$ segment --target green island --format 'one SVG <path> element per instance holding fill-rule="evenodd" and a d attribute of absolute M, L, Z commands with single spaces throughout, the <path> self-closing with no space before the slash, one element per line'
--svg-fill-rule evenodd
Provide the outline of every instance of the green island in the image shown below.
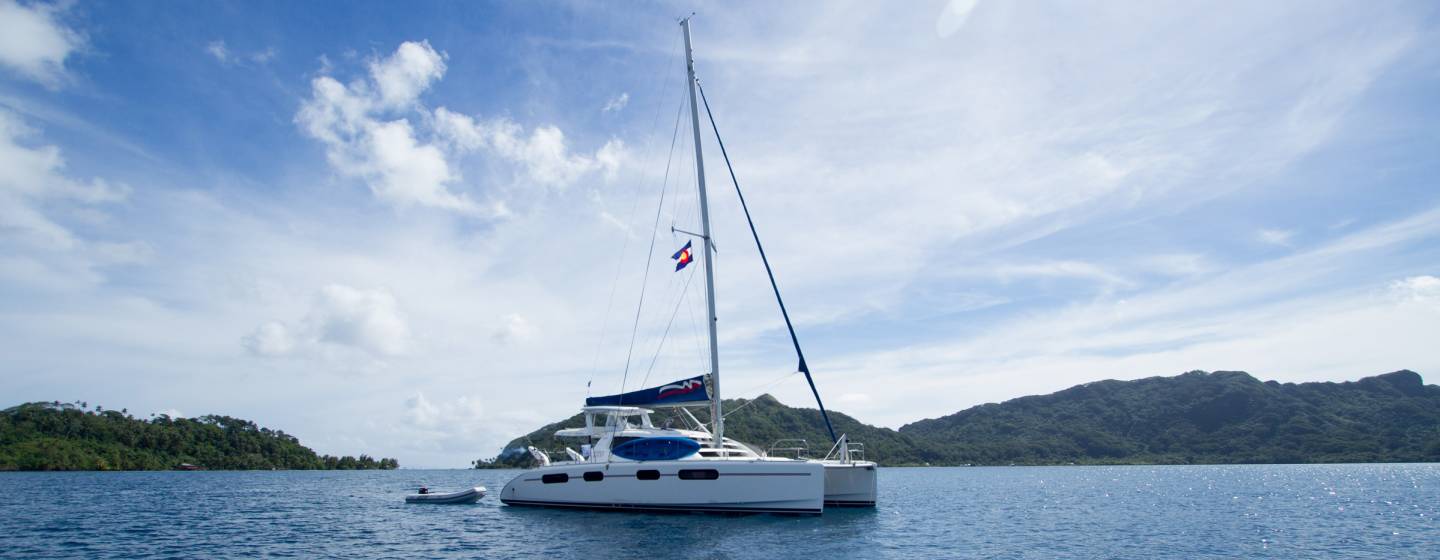
<path fill-rule="evenodd" d="M 397 469 L 396 459 L 383 458 L 319 455 L 282 431 L 263 428 L 251 421 L 227 416 L 209 415 L 193 418 L 173 418 L 162 414 L 149 419 L 134 418 L 125 410 L 90 409 L 87 403 L 62 403 L 57 401 L 22 404 L 0 412 L 0 471 L 145 470 L 238 470 Z"/>
<path fill-rule="evenodd" d="M 1440 387 L 1424 384 L 1419 374 L 1404 370 L 1350 382 L 1282 383 L 1258 380 L 1245 372 L 1190 372 L 1176 376 L 1087 383 L 1051 394 L 980 405 L 944 417 L 913 422 L 896 430 L 865 425 L 845 413 L 829 412 L 836 431 L 865 444 L 866 458 L 887 466 L 1316 463 L 1367 462 L 1440 462 Z M 818 409 L 788 407 L 767 394 L 752 400 L 725 400 L 727 436 L 761 447 L 783 438 L 805 438 L 813 455 L 824 455 L 830 444 Z M 474 461 L 476 468 L 511 468 L 532 466 L 526 445 L 552 451 L 577 444 L 554 439 L 555 430 L 583 425 L 583 417 L 577 415 L 512 440 L 495 458 Z M 657 410 L 657 423 L 663 423 L 665 410 Z"/>

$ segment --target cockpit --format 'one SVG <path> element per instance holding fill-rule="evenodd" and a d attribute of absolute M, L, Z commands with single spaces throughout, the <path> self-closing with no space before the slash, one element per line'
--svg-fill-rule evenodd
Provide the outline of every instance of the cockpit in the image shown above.
<path fill-rule="evenodd" d="M 652 423 L 653 410 L 636 407 L 614 406 L 589 406 L 583 408 L 585 426 L 556 431 L 556 437 L 583 439 L 582 449 L 588 448 L 588 453 L 578 453 L 566 447 L 566 455 L 576 462 L 602 462 L 618 460 L 658 460 L 663 457 L 672 459 L 711 459 L 716 458 L 759 459 L 762 455 L 743 443 L 726 438 L 723 448 L 716 448 L 711 435 L 702 424 L 687 414 L 689 422 L 700 429 L 695 430 L 659 428 Z"/>

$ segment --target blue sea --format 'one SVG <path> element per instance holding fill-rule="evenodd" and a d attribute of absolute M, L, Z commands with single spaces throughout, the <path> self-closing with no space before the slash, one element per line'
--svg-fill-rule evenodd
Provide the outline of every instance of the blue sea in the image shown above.
<path fill-rule="evenodd" d="M 879 506 L 874 509 L 832 509 L 817 517 L 592 512 L 506 507 L 492 496 L 518 471 L 435 470 L 286 472 L 0 473 L 0 558 L 215 558 L 286 557 L 491 558 L 582 557 L 627 558 L 1177 558 L 1440 558 L 1440 464 L 1119 467 L 881 468 Z M 422 484 L 441 490 L 486 485 L 493 494 L 475 505 L 406 505 L 402 497 Z"/>

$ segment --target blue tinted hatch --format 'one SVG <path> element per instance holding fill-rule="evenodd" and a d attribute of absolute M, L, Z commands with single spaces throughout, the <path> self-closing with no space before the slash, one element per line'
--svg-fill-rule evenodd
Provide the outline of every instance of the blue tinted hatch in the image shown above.
<path fill-rule="evenodd" d="M 651 437 L 628 441 L 614 447 L 611 452 L 620 457 L 632 460 L 639 461 L 675 460 L 689 456 L 699 451 L 700 447 L 699 443 L 692 439 L 681 437 Z"/>

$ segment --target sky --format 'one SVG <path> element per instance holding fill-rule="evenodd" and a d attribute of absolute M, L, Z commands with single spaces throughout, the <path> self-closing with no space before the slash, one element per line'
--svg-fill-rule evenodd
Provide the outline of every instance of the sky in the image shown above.
<path fill-rule="evenodd" d="M 695 172 L 678 17 L 693 13 L 696 68 L 827 407 L 885 427 L 1097 380 L 1234 369 L 1282 382 L 1345 381 L 1405 368 L 1440 377 L 1440 10 L 1431 2 L 1101 2 L 725 3 L 60 2 L 0 0 L 0 404 L 78 399 L 143 416 L 229 414 L 287 431 L 321 453 L 395 457 L 408 467 L 459 467 L 496 454 L 509 439 L 576 412 L 583 398 L 692 376 L 706 371 L 702 267 L 675 271 L 671 256 L 698 229 Z M 723 394 L 748 398 L 767 392 L 794 406 L 813 406 L 711 129 L 701 128 L 713 226 Z"/>

